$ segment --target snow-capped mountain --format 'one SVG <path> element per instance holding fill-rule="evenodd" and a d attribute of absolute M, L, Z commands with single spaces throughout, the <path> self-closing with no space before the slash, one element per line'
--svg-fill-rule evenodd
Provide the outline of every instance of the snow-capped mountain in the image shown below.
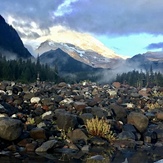
<path fill-rule="evenodd" d="M 119 62 L 122 62 L 122 58 L 121 58 L 113 53 L 115 52 L 110 53 L 112 54 L 110 56 L 108 51 L 108 55 L 104 55 L 107 54 L 107 47 L 106 49 L 104 48 L 102 53 L 102 51 L 99 47 L 100 50 L 95 51 L 90 49 L 86 50 L 77 46 L 74 45 L 70 43 L 61 43 L 55 42 L 51 40 L 48 40 L 40 44 L 40 46 L 36 49 L 36 53 L 41 54 L 50 50 L 55 50 L 59 48 L 64 51 L 64 52 L 68 54 L 75 59 L 79 61 L 89 65 L 93 67 L 106 68 L 116 68 L 114 67 L 118 66 Z M 99 53 L 100 51 L 101 50 L 101 53 Z"/>
<path fill-rule="evenodd" d="M 35 52 L 36 54 L 40 54 L 40 55 L 50 50 L 55 50 L 59 48 L 68 54 L 75 59 L 85 63 L 93 67 L 97 67 L 108 68 L 116 67 L 119 62 L 123 60 L 122 57 L 121 57 L 112 50 L 108 48 L 98 40 L 94 37 L 87 33 L 82 33 L 68 29 L 62 26 L 56 26 L 49 29 L 49 33 L 48 35 L 42 36 L 36 40 L 34 41 L 38 43 L 40 43 Z"/>

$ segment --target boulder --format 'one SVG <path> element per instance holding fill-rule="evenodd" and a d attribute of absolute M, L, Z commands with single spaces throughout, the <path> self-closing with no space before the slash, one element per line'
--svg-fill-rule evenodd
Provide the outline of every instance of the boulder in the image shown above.
<path fill-rule="evenodd" d="M 141 113 L 133 112 L 132 112 L 128 115 L 127 120 L 128 124 L 131 124 L 135 126 L 138 131 L 142 133 L 143 132 L 146 130 L 149 122 L 149 120 L 146 116 Z"/>
<path fill-rule="evenodd" d="M 77 101 L 78 102 L 74 102 L 74 108 L 78 111 L 83 111 L 81 110 L 85 109 L 86 105 L 87 106 L 85 102 L 81 102 Z"/>
<path fill-rule="evenodd" d="M 71 142 L 76 143 L 77 143 L 81 140 L 85 142 L 86 145 L 87 143 L 88 137 L 82 129 L 76 129 L 68 133 L 69 139 L 70 137 Z"/>
<path fill-rule="evenodd" d="M 163 112 L 159 112 L 156 114 L 156 118 L 159 120 L 163 120 Z"/>
<path fill-rule="evenodd" d="M 84 113 L 78 116 L 83 120 L 83 121 L 85 125 L 86 123 L 87 118 L 89 120 L 95 117 L 90 113 Z"/>
<path fill-rule="evenodd" d="M 99 107 L 93 107 L 95 108 L 91 108 L 91 112 L 94 117 L 98 116 L 96 117 L 100 118 L 105 117 L 107 116 L 107 112 Z"/>
<path fill-rule="evenodd" d="M 30 136 L 34 139 L 46 139 L 47 138 L 45 132 L 46 131 L 42 128 L 33 128 L 30 132 Z"/>
<path fill-rule="evenodd" d="M 120 88 L 121 84 L 122 83 L 117 82 L 113 82 L 112 85 L 116 88 Z"/>
<path fill-rule="evenodd" d="M 55 140 L 50 140 L 45 142 L 40 146 L 41 147 L 36 148 L 35 152 L 46 152 L 50 149 L 54 147 L 57 143 L 59 141 Z"/>
<path fill-rule="evenodd" d="M 71 127 L 71 129 L 75 129 L 78 125 L 77 117 L 74 115 L 67 113 L 60 113 L 62 114 L 58 114 L 57 118 L 56 123 L 59 129 L 64 129 L 62 130 L 68 131 Z"/>
<path fill-rule="evenodd" d="M 21 135 L 23 128 L 22 122 L 20 120 L 14 119 L 7 117 L 3 117 L 1 118 L 0 119 L 0 138 L 2 138 L 6 140 L 12 141 L 15 140 Z"/>
<path fill-rule="evenodd" d="M 138 93 L 142 96 L 146 96 L 147 97 L 149 95 L 147 89 L 148 88 L 145 88 L 141 89 Z"/>
<path fill-rule="evenodd" d="M 130 139 L 135 140 L 136 138 L 134 134 L 132 133 L 134 132 L 128 131 L 123 131 L 119 134 L 118 135 L 118 139 L 123 140 L 129 140 Z"/>
<path fill-rule="evenodd" d="M 115 117 L 115 119 L 119 121 L 120 119 L 120 121 L 124 121 L 126 119 L 127 115 L 127 113 L 125 107 L 120 106 L 114 103 L 110 105 L 111 111 L 112 109 L 113 114 Z"/>

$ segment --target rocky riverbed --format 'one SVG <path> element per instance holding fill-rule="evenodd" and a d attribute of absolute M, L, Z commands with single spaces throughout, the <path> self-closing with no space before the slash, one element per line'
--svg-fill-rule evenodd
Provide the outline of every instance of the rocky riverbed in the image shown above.
<path fill-rule="evenodd" d="M 101 162 L 105 163 L 112 162 L 117 163 L 122 162 L 127 163 L 144 162 L 156 162 L 163 158 L 163 88 L 156 86 L 152 88 L 137 88 L 116 82 L 111 84 L 101 85 L 89 82 L 84 82 L 77 84 L 67 84 L 63 82 L 56 84 L 43 82 L 39 83 L 24 84 L 6 81 L 0 82 L 0 161 L 3 162 L 75 162 L 84 162 L 88 163 Z M 95 122 L 90 120 L 97 119 L 95 127 L 97 131 L 91 133 L 88 126 L 88 122 L 92 123 L 92 127 Z M 107 124 L 109 128 L 107 135 L 102 135 L 103 130 L 99 130 Z M 102 126 L 98 125 L 100 120 L 104 120 Z"/>

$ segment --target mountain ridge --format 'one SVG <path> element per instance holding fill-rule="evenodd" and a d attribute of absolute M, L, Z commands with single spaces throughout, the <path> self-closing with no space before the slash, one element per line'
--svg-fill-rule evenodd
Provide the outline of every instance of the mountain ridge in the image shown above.
<path fill-rule="evenodd" d="M 69 73 L 84 72 L 89 71 L 100 70 L 100 68 L 94 68 L 84 63 L 74 59 L 74 58 L 70 56 L 62 50 L 59 48 L 55 49 L 57 50 L 51 50 L 42 54 L 39 58 L 41 63 L 45 63 L 51 66 L 52 67 L 57 68 L 59 72 L 65 72 Z"/>
<path fill-rule="evenodd" d="M 6 23 L 5 19 L 0 15 L 0 46 L 0 51 L 2 55 L 6 56 L 6 58 L 18 57 L 18 58 L 20 57 L 25 59 L 33 57 L 25 47 L 22 41 L 17 32 L 13 27 Z"/>
<path fill-rule="evenodd" d="M 36 52 L 40 54 L 41 54 L 50 50 L 56 50 L 58 48 L 62 49 L 64 52 L 68 54 L 75 59 L 88 65 L 92 67 L 99 68 L 114 68 L 120 63 L 118 62 L 124 61 L 120 58 L 111 58 L 104 57 L 104 56 L 100 54 L 95 51 L 91 50 L 85 50 L 81 48 L 70 43 L 60 43 L 49 40 L 45 40 L 47 41 L 42 42 L 38 48 L 37 48 Z"/>

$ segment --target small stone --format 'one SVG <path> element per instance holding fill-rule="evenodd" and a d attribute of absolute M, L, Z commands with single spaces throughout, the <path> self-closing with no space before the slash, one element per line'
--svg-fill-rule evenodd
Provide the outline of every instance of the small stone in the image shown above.
<path fill-rule="evenodd" d="M 89 152 L 90 146 L 88 145 L 84 145 L 81 149 L 84 153 L 88 153 Z"/>
<path fill-rule="evenodd" d="M 46 120 L 50 119 L 48 120 L 53 119 L 51 118 L 55 115 L 51 112 L 53 111 L 48 111 L 43 114 L 41 115 L 43 116 L 41 116 L 43 120 L 48 119 Z"/>
<path fill-rule="evenodd" d="M 96 156 L 92 156 L 88 158 L 88 159 L 101 161 L 105 159 L 102 155 L 94 155 Z"/>
<path fill-rule="evenodd" d="M 38 104 L 40 101 L 41 100 L 40 97 L 32 97 L 30 101 L 32 104 L 36 104 L 34 103 Z"/>
<path fill-rule="evenodd" d="M 33 128 L 30 132 L 30 136 L 35 139 L 46 139 L 47 138 L 45 132 L 46 131 L 42 128 Z"/>
<path fill-rule="evenodd" d="M 81 110 L 85 109 L 86 106 L 88 106 L 84 103 L 86 102 L 74 102 L 74 106 L 77 111 L 83 111 Z"/>
<path fill-rule="evenodd" d="M 147 135 L 147 136 L 144 137 L 144 142 L 147 143 L 151 143 L 151 137 Z"/>
<path fill-rule="evenodd" d="M 156 114 L 156 118 L 159 120 L 163 120 L 163 112 L 159 112 Z"/>
<path fill-rule="evenodd" d="M 121 84 L 118 82 L 113 82 L 112 85 L 116 88 L 120 88 Z"/>
<path fill-rule="evenodd" d="M 27 143 L 25 147 L 27 152 L 34 152 L 37 146 L 37 143 L 28 143 L 28 145 Z"/>

